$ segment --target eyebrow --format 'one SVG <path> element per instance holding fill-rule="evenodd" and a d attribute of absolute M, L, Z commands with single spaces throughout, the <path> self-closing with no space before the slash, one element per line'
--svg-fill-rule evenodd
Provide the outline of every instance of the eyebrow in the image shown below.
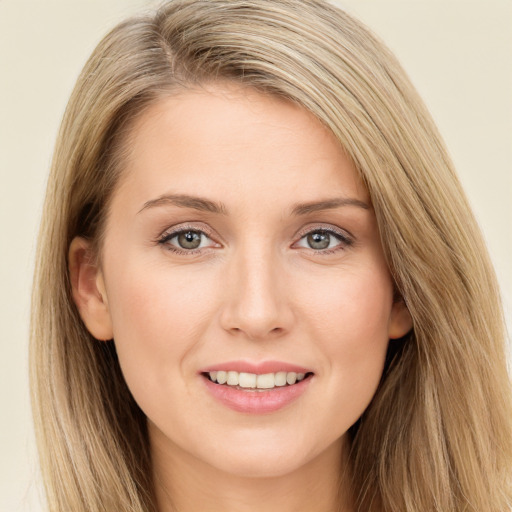
<path fill-rule="evenodd" d="M 296 204 L 292 210 L 292 215 L 306 215 L 310 213 L 339 208 L 339 207 L 352 206 L 364 209 L 369 211 L 370 206 L 366 203 L 358 199 L 352 198 L 332 198 L 332 199 Z"/>
<path fill-rule="evenodd" d="M 224 215 L 227 215 L 227 209 L 223 203 L 214 201 L 200 197 L 183 194 L 167 194 L 146 202 L 138 213 L 151 208 L 162 206 L 175 206 Z M 353 198 L 332 198 L 319 201 L 315 201 L 297 204 L 292 207 L 292 215 L 298 216 L 316 212 L 334 209 L 347 206 L 352 206 L 364 209 L 369 211 L 370 207 L 366 202 Z"/>
<path fill-rule="evenodd" d="M 182 194 L 167 194 L 146 202 L 138 213 L 150 208 L 169 205 L 209 212 L 223 215 L 227 214 L 227 210 L 224 204 L 216 202 L 203 198 Z"/>

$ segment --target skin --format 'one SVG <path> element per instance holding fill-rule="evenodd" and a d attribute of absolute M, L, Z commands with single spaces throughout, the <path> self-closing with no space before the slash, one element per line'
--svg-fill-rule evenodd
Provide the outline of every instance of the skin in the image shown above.
<path fill-rule="evenodd" d="M 353 166 L 331 134 L 310 114 L 289 102 L 223 83 L 196 90 L 187 90 L 160 100 L 135 121 L 128 145 L 130 149 L 123 176 L 111 202 L 100 266 L 92 265 L 88 242 L 76 237 L 70 248 L 70 265 L 75 301 L 90 332 L 99 340 L 114 339 L 125 379 L 139 406 L 147 414 L 158 502 L 161 512 L 171 511 L 171 497 L 176 511 L 242 511 L 259 509 L 267 511 L 314 511 L 351 510 L 343 482 L 347 451 L 345 433 L 369 405 L 379 383 L 389 340 L 403 336 L 411 327 L 411 319 L 403 303 L 393 301 L 393 284 L 386 265 L 371 201 Z M 303 395 L 277 412 L 262 414 L 237 413 L 219 402 L 206 390 L 200 369 L 231 360 L 261 361 L 276 360 L 300 365 L 315 372 Z M 155 200 L 166 194 L 184 194 L 223 204 L 223 212 L 211 212 Z M 169 233 L 182 227 L 203 232 L 200 249 L 187 253 Z M 360 201 L 334 207 L 292 213 L 297 203 L 312 203 L 341 198 Z M 331 231 L 328 249 L 311 248 L 307 234 Z M 336 495 L 341 477 L 342 496 Z"/>

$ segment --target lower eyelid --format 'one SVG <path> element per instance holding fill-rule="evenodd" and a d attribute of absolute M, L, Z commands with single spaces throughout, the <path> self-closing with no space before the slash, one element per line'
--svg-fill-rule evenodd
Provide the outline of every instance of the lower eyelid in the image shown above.
<path fill-rule="evenodd" d="M 209 236 L 202 232 L 195 230 L 182 230 L 172 233 L 170 233 L 162 238 L 162 243 L 167 243 L 175 239 L 180 235 L 187 232 L 192 231 L 199 233 L 200 235 L 208 240 L 214 241 L 209 237 Z M 201 240 L 202 244 L 203 240 Z"/>

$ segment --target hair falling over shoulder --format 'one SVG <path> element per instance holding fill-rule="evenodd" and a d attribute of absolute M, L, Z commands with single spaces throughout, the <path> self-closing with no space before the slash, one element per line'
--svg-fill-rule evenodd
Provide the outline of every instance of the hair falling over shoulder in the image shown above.
<path fill-rule="evenodd" d="M 69 244 L 76 235 L 90 239 L 100 249 L 105 215 L 123 162 L 123 136 L 135 118 L 159 98 L 186 86 L 220 80 L 233 81 L 294 102 L 313 113 L 331 130 L 354 163 L 368 189 L 378 221 L 382 242 L 400 301 L 405 300 L 414 321 L 413 331 L 400 341 L 391 342 L 389 362 L 379 388 L 369 407 L 351 431 L 351 470 L 355 510 L 362 512 L 431 511 L 504 512 L 512 508 L 512 412 L 510 382 L 505 359 L 505 330 L 497 283 L 480 233 L 438 133 L 426 109 L 393 55 L 361 23 L 322 0 L 171 0 L 152 15 L 129 19 L 112 30 L 98 45 L 81 74 L 68 105 L 55 150 L 39 239 L 32 308 L 31 349 L 32 398 L 40 456 L 50 512 L 156 512 L 145 418 L 128 391 L 121 372 L 113 343 L 94 340 L 85 328 L 72 301 L 67 258 Z"/>

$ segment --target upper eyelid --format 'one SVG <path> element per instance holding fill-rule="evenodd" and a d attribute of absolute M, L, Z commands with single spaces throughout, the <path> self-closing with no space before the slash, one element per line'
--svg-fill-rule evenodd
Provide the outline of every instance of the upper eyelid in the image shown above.
<path fill-rule="evenodd" d="M 316 225 L 310 226 L 306 228 L 303 228 L 296 233 L 295 237 L 300 239 L 309 234 L 313 232 L 319 231 L 323 231 L 335 234 L 342 238 L 349 239 L 353 240 L 355 237 L 350 232 L 345 229 L 340 228 L 329 224 L 325 224 L 321 223 Z"/>
<path fill-rule="evenodd" d="M 200 232 L 210 238 L 213 238 L 213 231 L 204 225 L 198 226 L 193 225 L 193 223 L 184 223 L 164 229 L 158 237 L 158 239 L 166 238 L 171 236 L 175 236 L 181 233 L 188 231 L 193 231 Z"/>

